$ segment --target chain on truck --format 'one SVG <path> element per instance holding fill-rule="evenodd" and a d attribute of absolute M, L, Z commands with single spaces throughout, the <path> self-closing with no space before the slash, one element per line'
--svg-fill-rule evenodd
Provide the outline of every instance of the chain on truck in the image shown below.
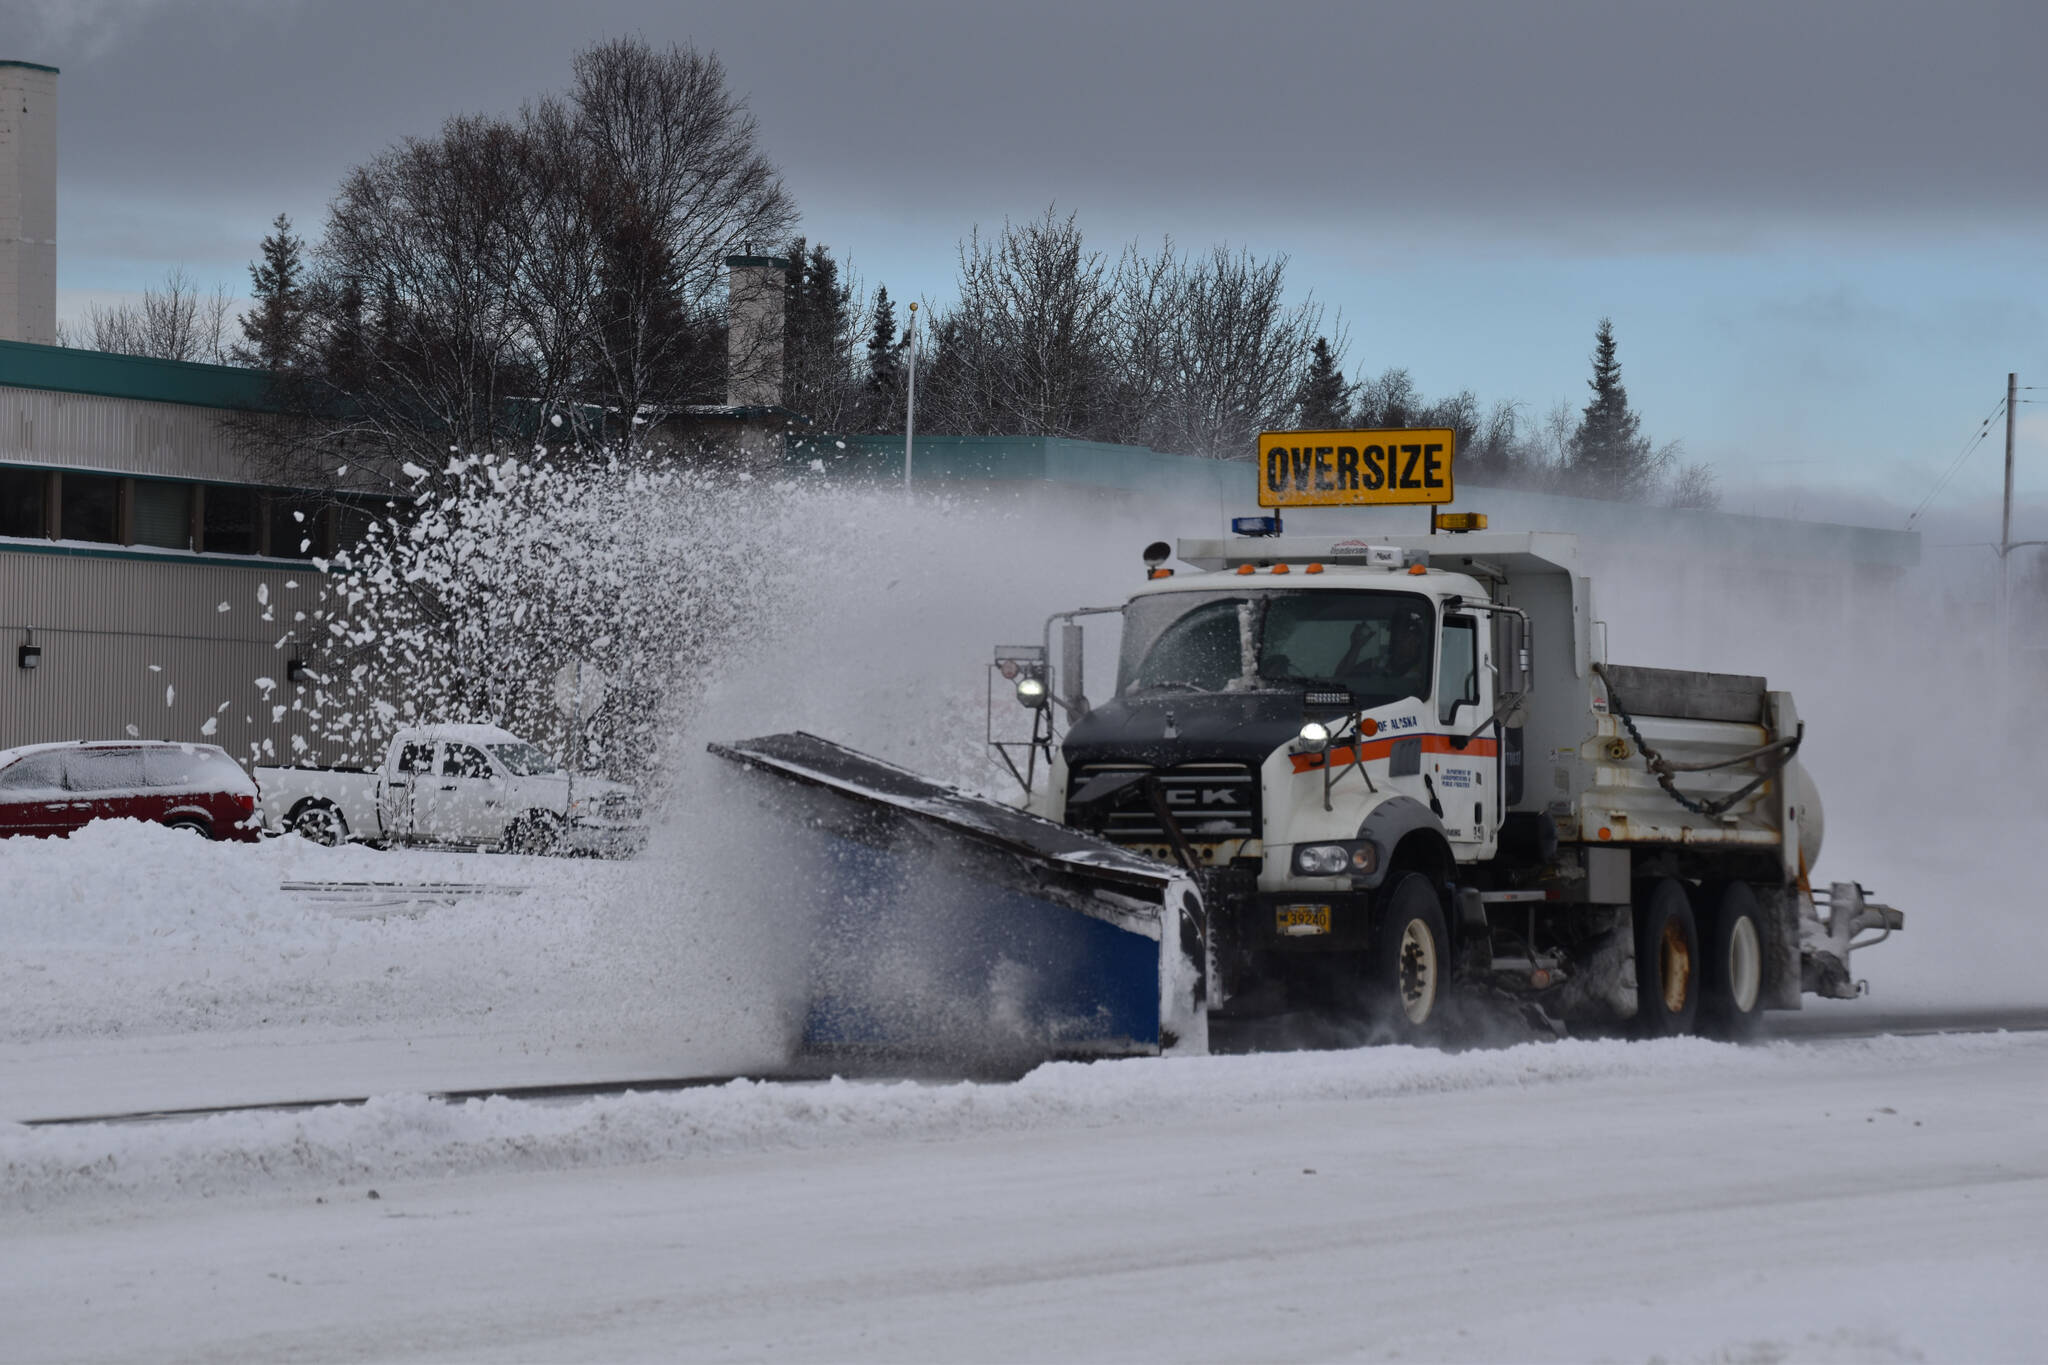
<path fill-rule="evenodd" d="M 1902 927 L 1903 917 L 1852 882 L 1812 885 L 1822 832 L 1821 801 L 1798 756 L 1805 731 L 1791 695 L 1757 677 L 1610 663 L 1572 535 L 1487 533 L 1483 515 L 1448 515 L 1455 450 L 1451 431 L 1268 432 L 1259 443 L 1260 516 L 1235 520 L 1232 537 L 1149 546 L 1145 581 L 1123 605 L 1056 614 L 1038 644 L 998 648 L 991 672 L 991 708 L 1011 694 L 1031 712 L 1030 739 L 989 742 L 1023 789 L 1026 810 L 1184 869 L 1200 888 L 1200 923 L 1187 925 L 1210 1015 L 1249 1015 L 1300 1008 L 1365 1009 L 1398 1037 L 1426 1032 L 1454 987 L 1507 997 L 1551 1023 L 1627 1024 L 1643 1035 L 1748 1035 L 1767 1009 L 1798 1009 L 1802 995 L 1856 996 L 1850 954 Z M 1392 504 L 1428 505 L 1427 536 L 1289 536 L 1280 508 Z M 1087 617 L 1121 617 L 1115 684 L 1102 702 L 1088 700 L 1082 645 Z"/>

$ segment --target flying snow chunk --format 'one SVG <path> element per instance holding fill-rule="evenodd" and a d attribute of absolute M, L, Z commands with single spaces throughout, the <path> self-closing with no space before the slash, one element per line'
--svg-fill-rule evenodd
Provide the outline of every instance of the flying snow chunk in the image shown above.
<path fill-rule="evenodd" d="M 173 705 L 175 697 L 175 685 L 167 685 L 165 692 L 165 703 L 168 708 Z"/>
<path fill-rule="evenodd" d="M 134 724 L 131 723 L 124 726 L 126 734 L 130 737 L 139 737 L 139 728 Z"/>
<path fill-rule="evenodd" d="M 428 471 L 412 462 L 406 462 L 402 467 L 401 472 L 407 477 L 416 481 L 425 477 Z"/>
<path fill-rule="evenodd" d="M 550 421 L 553 426 L 558 428 L 563 425 L 563 418 L 561 414 L 557 413 L 550 416 Z"/>
<path fill-rule="evenodd" d="M 231 608 L 228 602 L 224 601 L 217 604 L 217 613 L 227 613 Z"/>
<path fill-rule="evenodd" d="M 218 730 L 218 717 L 208 717 L 200 727 L 202 735 L 213 736 Z"/>
<path fill-rule="evenodd" d="M 813 459 L 809 465 L 812 472 L 821 474 L 825 472 L 825 465 L 822 459 Z"/>

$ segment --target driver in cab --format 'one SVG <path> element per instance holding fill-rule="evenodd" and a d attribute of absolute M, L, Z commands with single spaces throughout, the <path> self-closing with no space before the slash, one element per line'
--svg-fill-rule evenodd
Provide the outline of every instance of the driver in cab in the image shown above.
<path fill-rule="evenodd" d="M 1353 633 L 1351 644 L 1336 672 L 1347 680 L 1362 674 L 1380 679 L 1379 686 L 1353 690 L 1397 697 L 1425 698 L 1430 682 L 1429 653 L 1429 624 L 1427 614 L 1421 608 L 1404 608 L 1393 614 L 1384 634 L 1372 630 L 1373 622 L 1361 622 Z"/>

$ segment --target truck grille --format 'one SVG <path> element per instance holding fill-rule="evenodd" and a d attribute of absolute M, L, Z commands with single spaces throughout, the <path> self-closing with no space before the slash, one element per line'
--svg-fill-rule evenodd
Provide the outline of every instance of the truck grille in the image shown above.
<path fill-rule="evenodd" d="M 1256 773 L 1242 764 L 1187 764 L 1155 772 L 1184 835 L 1192 844 L 1259 838 L 1259 788 Z M 1111 815 L 1102 835 L 1115 843 L 1157 844 L 1169 838 L 1147 802 L 1136 793 Z M 1070 791 L 1093 777 L 1107 773 L 1155 771 L 1142 764 L 1097 764 L 1081 767 L 1072 774 Z"/>

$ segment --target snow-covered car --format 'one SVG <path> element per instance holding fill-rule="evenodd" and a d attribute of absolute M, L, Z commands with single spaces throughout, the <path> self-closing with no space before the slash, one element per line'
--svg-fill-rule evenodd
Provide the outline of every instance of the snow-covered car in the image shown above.
<path fill-rule="evenodd" d="M 252 841 L 260 837 L 257 784 L 219 746 L 155 741 L 71 741 L 0 750 L 0 835 L 63 836 L 97 819 L 138 819 L 198 833 L 212 839 Z"/>
<path fill-rule="evenodd" d="M 373 769 L 325 767 L 258 767 L 265 827 L 274 832 L 295 832 L 320 843 L 416 844 L 499 849 L 516 852 L 623 856 L 636 850 L 644 837 L 638 798 L 630 787 L 603 779 L 571 775 L 537 746 L 497 726 L 449 724 L 405 729 L 393 737 L 381 766 Z"/>

